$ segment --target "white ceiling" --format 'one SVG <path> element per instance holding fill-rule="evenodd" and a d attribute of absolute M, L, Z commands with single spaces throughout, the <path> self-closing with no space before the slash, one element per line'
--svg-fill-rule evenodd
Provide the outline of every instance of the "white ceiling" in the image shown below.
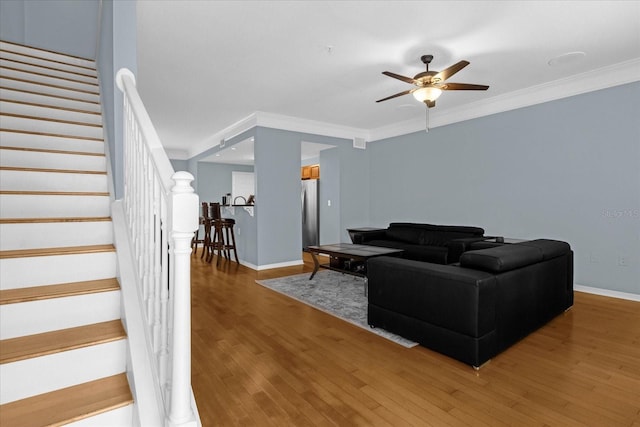
<path fill-rule="evenodd" d="M 425 108 L 409 95 L 376 104 L 375 100 L 411 88 L 407 84 L 380 74 L 386 70 L 410 77 L 423 70 L 420 55 L 434 54 L 431 70 L 441 70 L 463 59 L 472 63 L 448 81 L 490 85 L 489 91 L 446 91 L 431 111 L 431 127 L 640 79 L 640 1 L 167 1 L 142 0 L 138 2 L 138 85 L 142 96 L 165 147 L 177 158 L 189 158 L 253 125 L 275 126 L 350 138 L 358 136 L 371 141 L 424 126 Z M 552 66 L 548 62 L 562 54 L 584 51 L 584 57 Z"/>

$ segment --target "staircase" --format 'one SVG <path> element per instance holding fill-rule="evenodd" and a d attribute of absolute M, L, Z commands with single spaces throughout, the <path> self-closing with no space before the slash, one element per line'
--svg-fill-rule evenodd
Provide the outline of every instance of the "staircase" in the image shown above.
<path fill-rule="evenodd" d="M 0 426 L 49 426 L 66 425 L 117 426 L 132 425 L 133 400 L 126 374 L 127 360 L 127 337 L 121 321 L 121 292 L 116 275 L 116 254 L 114 246 L 99 90 L 95 62 L 5 42 L 0 42 Z"/>

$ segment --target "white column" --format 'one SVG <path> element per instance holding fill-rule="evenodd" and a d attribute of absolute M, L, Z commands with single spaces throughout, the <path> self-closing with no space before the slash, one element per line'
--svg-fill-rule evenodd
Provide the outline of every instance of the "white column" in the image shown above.
<path fill-rule="evenodd" d="M 173 257 L 174 294 L 173 339 L 173 356 L 169 423 L 173 426 L 196 426 L 196 421 L 191 406 L 191 313 L 190 284 L 191 240 L 199 225 L 198 198 L 190 184 L 194 179 L 192 175 L 186 172 L 177 172 L 172 177 L 176 185 L 172 188 L 170 201 L 171 211 L 171 253 Z"/>

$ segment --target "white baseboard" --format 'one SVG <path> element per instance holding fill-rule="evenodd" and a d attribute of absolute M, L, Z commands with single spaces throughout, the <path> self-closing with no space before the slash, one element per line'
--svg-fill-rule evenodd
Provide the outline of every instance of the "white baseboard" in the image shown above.
<path fill-rule="evenodd" d="M 616 291 L 605 289 L 591 287 L 574 284 L 574 290 L 577 291 L 582 292 L 604 296 L 640 302 L 640 295 L 638 294 L 629 293 Z"/>
<path fill-rule="evenodd" d="M 256 265 L 240 259 L 240 264 L 257 271 L 265 270 L 269 269 L 287 267 L 301 265 L 303 264 L 303 260 L 297 260 L 279 263 L 270 264 L 262 265 Z"/>

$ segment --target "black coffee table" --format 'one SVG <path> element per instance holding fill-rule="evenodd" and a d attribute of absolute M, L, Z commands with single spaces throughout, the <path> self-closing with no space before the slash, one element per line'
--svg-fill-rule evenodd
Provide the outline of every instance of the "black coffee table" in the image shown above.
<path fill-rule="evenodd" d="M 370 258 L 387 255 L 396 256 L 404 252 L 402 249 L 389 248 L 358 244 L 339 243 L 335 244 L 314 246 L 308 246 L 307 250 L 311 253 L 312 258 L 314 262 L 314 269 L 309 279 L 313 279 L 320 267 L 344 273 L 362 277 L 366 277 L 366 261 Z M 322 254 L 329 255 L 330 259 L 330 264 L 322 264 L 318 261 L 317 254 Z"/>

